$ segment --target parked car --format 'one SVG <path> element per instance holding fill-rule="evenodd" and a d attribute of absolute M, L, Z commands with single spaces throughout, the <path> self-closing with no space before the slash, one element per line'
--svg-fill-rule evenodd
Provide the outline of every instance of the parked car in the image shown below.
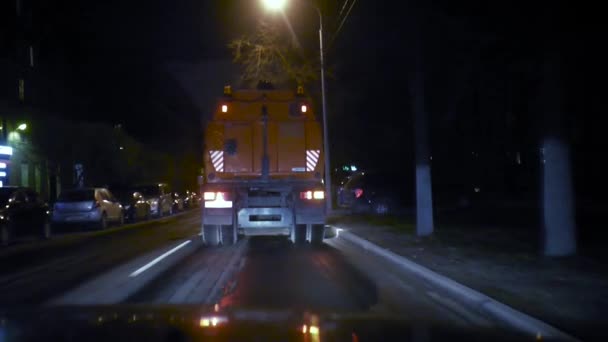
<path fill-rule="evenodd" d="M 337 201 L 339 206 L 346 208 L 350 208 L 352 213 L 369 213 L 379 215 L 393 214 L 407 206 L 410 198 L 413 198 L 413 194 L 407 192 L 407 186 L 404 181 L 404 177 L 398 174 L 390 174 L 374 172 L 362 172 L 351 176 L 348 180 L 338 191 L 338 196 Z"/>
<path fill-rule="evenodd" d="M 125 219 L 127 221 L 147 220 L 151 215 L 151 211 L 150 204 L 146 201 L 141 193 L 128 188 L 124 188 L 122 189 L 114 189 L 113 193 L 123 207 Z"/>
<path fill-rule="evenodd" d="M 165 215 L 171 215 L 173 212 L 173 201 L 171 189 L 168 184 L 162 183 L 158 183 L 156 184 L 141 185 L 134 188 L 134 190 L 142 194 L 145 200 L 150 206 L 150 213 L 155 216 L 161 217 Z"/>
<path fill-rule="evenodd" d="M 124 218 L 123 207 L 107 188 L 77 188 L 63 191 L 59 196 L 53 208 L 53 212 L 51 220 L 53 224 L 66 224 L 83 223 L 94 224 L 100 229 L 105 229 L 109 223 L 113 223 L 124 224 Z"/>
<path fill-rule="evenodd" d="M 187 209 L 195 207 L 197 207 L 199 203 L 196 193 L 192 191 L 186 190 L 184 198 L 184 207 Z"/>
<path fill-rule="evenodd" d="M 8 186 L 0 188 L 0 242 L 7 245 L 13 238 L 28 235 L 32 236 L 37 235 L 45 238 L 49 238 L 51 233 L 49 218 L 49 206 L 40 198 L 39 194 L 30 188 Z"/>
<path fill-rule="evenodd" d="M 182 197 L 179 193 L 175 192 L 173 194 L 172 192 L 173 204 L 173 212 L 176 212 L 183 211 L 185 206 L 184 203 L 185 202 L 184 197 Z"/>

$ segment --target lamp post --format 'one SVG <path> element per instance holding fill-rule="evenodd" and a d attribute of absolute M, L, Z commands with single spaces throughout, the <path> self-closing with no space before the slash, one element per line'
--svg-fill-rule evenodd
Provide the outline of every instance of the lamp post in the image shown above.
<path fill-rule="evenodd" d="M 333 197 L 331 183 L 331 173 L 329 147 L 329 138 L 327 120 L 326 97 L 325 85 L 324 64 L 323 33 L 323 17 L 320 9 L 316 6 L 309 3 L 317 12 L 319 19 L 319 39 L 320 61 L 321 94 L 322 100 L 322 116 L 324 139 L 323 138 L 324 150 L 324 180 L 325 190 L 326 210 L 328 214 L 332 209 L 332 199 Z M 273 11 L 280 11 L 286 6 L 286 0 L 262 0 L 265 7 Z"/>

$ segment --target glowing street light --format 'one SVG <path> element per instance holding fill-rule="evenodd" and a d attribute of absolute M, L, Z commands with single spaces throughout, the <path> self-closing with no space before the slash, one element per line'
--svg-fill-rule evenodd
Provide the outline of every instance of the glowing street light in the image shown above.
<path fill-rule="evenodd" d="M 27 125 L 26 123 L 22 123 L 18 125 L 17 128 L 19 130 L 23 131 L 27 129 Z"/>
<path fill-rule="evenodd" d="M 285 0 L 263 0 L 262 2 L 267 9 L 274 11 L 279 11 L 283 10 L 285 6 L 287 1 Z"/>

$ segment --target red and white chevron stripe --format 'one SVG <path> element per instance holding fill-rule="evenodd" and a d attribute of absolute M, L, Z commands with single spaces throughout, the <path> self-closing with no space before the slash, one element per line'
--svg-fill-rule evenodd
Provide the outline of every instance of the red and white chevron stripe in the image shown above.
<path fill-rule="evenodd" d="M 306 150 L 306 171 L 310 172 L 315 170 L 315 168 L 318 162 L 320 154 L 320 150 Z"/>
<path fill-rule="evenodd" d="M 224 154 L 222 150 L 211 150 L 209 151 L 210 155 L 210 158 L 213 166 L 216 172 L 223 172 L 224 170 Z"/>

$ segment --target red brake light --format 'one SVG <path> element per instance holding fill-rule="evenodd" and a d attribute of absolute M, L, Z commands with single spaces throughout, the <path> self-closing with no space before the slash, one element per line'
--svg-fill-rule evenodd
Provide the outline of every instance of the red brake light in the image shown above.
<path fill-rule="evenodd" d="M 313 191 L 309 190 L 309 191 L 300 192 L 300 199 L 305 200 L 320 200 L 324 199 L 324 191 L 320 190 L 317 190 Z"/>
<path fill-rule="evenodd" d="M 360 198 L 363 194 L 363 189 L 358 188 L 354 190 L 355 198 Z"/>
<path fill-rule="evenodd" d="M 311 200 L 313 197 L 313 192 L 311 191 L 307 191 L 303 192 L 300 192 L 300 199 L 309 200 Z"/>
<path fill-rule="evenodd" d="M 301 111 L 302 113 L 306 113 L 307 111 L 307 106 L 303 104 L 302 106 L 301 104 Z"/>

